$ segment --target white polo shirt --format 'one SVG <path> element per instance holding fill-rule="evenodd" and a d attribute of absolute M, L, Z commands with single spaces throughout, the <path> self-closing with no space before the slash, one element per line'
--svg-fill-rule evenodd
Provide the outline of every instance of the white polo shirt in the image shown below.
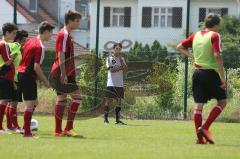
<path fill-rule="evenodd" d="M 121 70 L 117 72 L 113 73 L 109 70 L 108 71 L 107 86 L 110 87 L 124 87 L 123 78 L 123 70 Z M 126 65 L 125 59 L 123 57 L 119 58 L 114 56 L 115 55 L 112 55 L 108 57 L 107 56 L 106 63 L 107 68 L 112 67 L 121 66 L 121 64 L 120 59 L 122 58 L 124 64 Z"/>

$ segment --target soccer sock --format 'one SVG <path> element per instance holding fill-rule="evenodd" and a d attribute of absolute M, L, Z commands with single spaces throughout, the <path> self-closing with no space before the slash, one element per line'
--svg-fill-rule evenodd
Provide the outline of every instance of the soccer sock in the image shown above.
<path fill-rule="evenodd" d="M 31 135 L 31 128 L 30 130 L 31 124 L 32 115 L 33 113 L 33 109 L 30 109 L 26 108 L 24 112 L 24 136 L 28 136 Z"/>
<path fill-rule="evenodd" d="M 110 107 L 106 106 L 104 108 L 104 121 L 108 121 L 109 108 Z"/>
<path fill-rule="evenodd" d="M 12 124 L 11 115 L 11 108 L 9 104 L 6 108 L 5 114 L 6 112 L 6 118 L 7 128 L 10 129 L 12 128 Z"/>
<path fill-rule="evenodd" d="M 68 112 L 67 124 L 65 130 L 68 131 L 72 129 L 73 129 L 73 124 L 75 116 L 78 110 L 78 108 L 81 102 L 81 99 L 73 99 L 73 100 L 69 109 Z"/>
<path fill-rule="evenodd" d="M 10 119 L 14 127 L 15 128 L 19 128 L 17 116 L 18 116 L 17 113 L 17 108 L 13 107 L 10 107 L 9 114 L 10 112 Z"/>
<path fill-rule="evenodd" d="M 196 108 L 194 111 L 194 120 L 196 133 L 198 140 L 201 141 L 203 140 L 203 138 L 198 132 L 198 128 L 202 126 L 202 110 Z"/>
<path fill-rule="evenodd" d="M 116 106 L 115 110 L 116 116 L 116 122 L 119 122 L 120 120 L 120 115 L 121 107 L 120 106 Z"/>
<path fill-rule="evenodd" d="M 0 104 L 0 130 L 3 129 L 2 124 L 3 124 L 3 120 L 5 111 L 6 105 Z"/>
<path fill-rule="evenodd" d="M 57 103 L 55 107 L 55 133 L 61 133 L 62 131 L 62 121 L 64 113 L 64 110 L 67 103 L 67 101 L 61 101 L 57 102 Z"/>
<path fill-rule="evenodd" d="M 220 114 L 222 111 L 222 107 L 221 107 L 217 105 L 212 109 L 212 110 L 209 115 L 206 121 L 202 127 L 207 130 L 208 130 L 211 125 Z"/>

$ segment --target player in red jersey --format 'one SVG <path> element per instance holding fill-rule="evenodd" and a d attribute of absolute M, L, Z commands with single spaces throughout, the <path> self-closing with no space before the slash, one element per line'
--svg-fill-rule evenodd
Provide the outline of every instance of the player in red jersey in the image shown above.
<path fill-rule="evenodd" d="M 22 47 L 28 36 L 28 35 L 27 31 L 23 30 L 19 30 L 18 32 L 17 30 L 16 36 L 13 42 L 8 43 L 11 52 L 11 56 L 14 57 L 15 57 L 14 63 L 15 71 L 14 81 L 17 87 L 16 88 L 18 89 L 14 90 L 14 97 L 12 101 L 8 103 L 8 105 L 6 109 L 6 118 L 7 128 L 12 131 L 15 132 L 20 133 L 22 132 L 22 128 L 19 126 L 17 118 L 17 108 L 18 102 L 22 102 L 22 94 L 20 89 L 19 88 L 18 80 L 17 79 L 18 71 L 18 67 L 21 61 L 22 57 Z"/>
<path fill-rule="evenodd" d="M 195 127 L 197 138 L 197 144 L 208 144 L 206 143 L 214 144 L 214 140 L 209 130 L 209 129 L 212 124 L 221 113 L 225 107 L 227 103 L 227 98 L 226 94 L 227 84 L 224 73 L 224 67 L 221 54 L 221 40 L 220 35 L 218 32 L 221 21 L 221 18 L 215 14 L 211 13 L 207 15 L 205 21 L 205 25 L 206 29 L 197 32 L 181 42 L 177 47 L 177 50 L 183 54 L 189 57 L 193 57 L 194 61 L 195 71 L 193 75 L 192 81 L 192 85 L 193 95 L 195 103 L 194 119 Z M 211 99 L 216 99 L 217 103 L 210 113 L 205 123 L 202 123 L 202 110 L 204 105 Z M 194 53 L 192 53 L 187 49 L 192 48 Z"/>
<path fill-rule="evenodd" d="M 30 127 L 32 116 L 33 113 L 38 103 L 37 98 L 37 85 L 36 80 L 37 78 L 41 80 L 48 89 L 50 87 L 49 83 L 42 70 L 40 65 L 41 65 L 44 59 L 45 51 L 42 41 L 47 41 L 51 38 L 52 34 L 52 30 L 55 28 L 52 25 L 45 21 L 40 24 L 39 29 L 39 35 L 35 38 L 28 39 L 25 43 L 23 47 L 23 51 L 22 60 L 19 66 L 18 71 L 18 78 L 20 89 L 22 90 L 23 96 L 26 106 L 24 113 L 24 137 L 34 137 L 36 136 L 31 133 Z"/>
<path fill-rule="evenodd" d="M 58 33 L 56 39 L 56 57 L 54 63 L 52 67 L 51 76 L 51 83 L 57 92 L 57 102 L 55 108 L 55 131 L 54 136 L 58 137 L 59 136 L 79 136 L 73 129 L 73 122 L 79 106 L 81 101 L 80 92 L 75 80 L 76 76 L 74 60 L 74 55 L 73 40 L 71 35 L 71 31 L 77 28 L 80 22 L 81 16 L 78 12 L 69 10 L 65 15 L 65 26 Z M 72 99 L 71 106 L 69 107 L 67 120 L 67 124 L 63 132 L 62 127 L 62 120 L 64 112 L 65 107 L 67 104 L 67 95 L 70 95 Z"/>
<path fill-rule="evenodd" d="M 14 64 L 13 65 L 14 58 L 11 58 L 10 55 L 10 50 L 8 45 L 7 42 L 13 41 L 16 35 L 16 33 L 18 29 L 16 25 L 11 23 L 5 23 L 2 28 L 3 33 L 3 37 L 1 41 L 0 39 L 0 70 L 3 71 L 0 75 L 0 134 L 3 134 L 8 133 L 3 127 L 2 125 L 5 111 L 6 107 L 7 104 L 13 99 L 15 86 L 13 80 L 14 82 L 14 75 L 15 71 Z"/>

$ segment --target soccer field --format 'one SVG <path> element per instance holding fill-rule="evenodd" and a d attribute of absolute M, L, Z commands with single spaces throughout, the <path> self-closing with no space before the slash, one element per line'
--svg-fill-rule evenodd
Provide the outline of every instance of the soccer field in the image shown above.
<path fill-rule="evenodd" d="M 103 124 L 102 119 L 80 120 L 75 123 L 76 130 L 84 136 L 84 138 L 71 138 L 67 137 L 57 138 L 52 137 L 54 122 L 53 118 L 48 116 L 36 116 L 33 117 L 39 121 L 39 129 L 38 133 L 40 137 L 39 139 L 25 138 L 18 134 L 6 135 L 0 135 L 0 153 L 1 159 L 86 159 L 198 159 L 236 159 L 240 158 L 240 124 L 218 123 L 213 123 L 212 132 L 216 141 L 216 145 L 196 145 L 193 125 L 193 121 L 152 121 L 128 120 L 129 126 L 117 126 L 113 124 L 114 120 L 110 120 L 111 124 L 107 126 Z"/>

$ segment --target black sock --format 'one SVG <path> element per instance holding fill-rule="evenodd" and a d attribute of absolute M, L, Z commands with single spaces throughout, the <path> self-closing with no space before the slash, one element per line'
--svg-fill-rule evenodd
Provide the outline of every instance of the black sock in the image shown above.
<path fill-rule="evenodd" d="M 108 121 L 109 108 L 110 107 L 106 106 L 104 108 L 104 121 Z"/>
<path fill-rule="evenodd" d="M 116 117 L 116 122 L 119 122 L 120 120 L 120 115 L 121 107 L 117 106 L 115 109 Z"/>

